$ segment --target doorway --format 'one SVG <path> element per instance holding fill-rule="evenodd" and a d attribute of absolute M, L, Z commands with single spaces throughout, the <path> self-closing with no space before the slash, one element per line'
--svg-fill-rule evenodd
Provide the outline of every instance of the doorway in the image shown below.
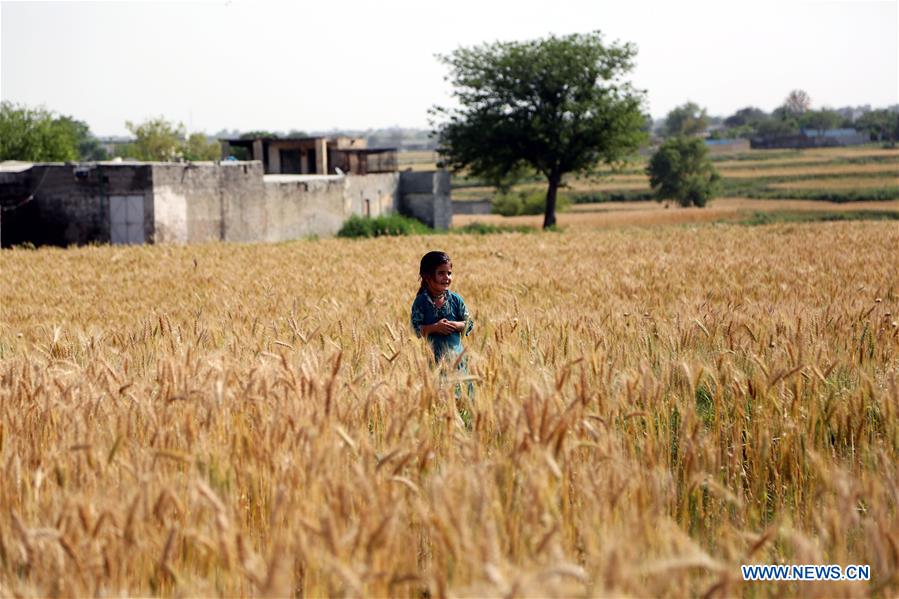
<path fill-rule="evenodd" d="M 112 244 L 141 244 L 145 243 L 144 226 L 144 195 L 115 195 L 109 197 L 110 221 L 110 240 Z"/>

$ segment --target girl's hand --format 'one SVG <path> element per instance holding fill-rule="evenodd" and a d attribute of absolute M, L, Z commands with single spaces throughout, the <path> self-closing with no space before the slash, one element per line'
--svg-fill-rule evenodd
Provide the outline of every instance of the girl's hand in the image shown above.
<path fill-rule="evenodd" d="M 433 331 L 439 334 L 444 335 L 449 335 L 456 332 L 457 328 L 454 323 L 444 318 L 439 321 L 433 325 Z"/>

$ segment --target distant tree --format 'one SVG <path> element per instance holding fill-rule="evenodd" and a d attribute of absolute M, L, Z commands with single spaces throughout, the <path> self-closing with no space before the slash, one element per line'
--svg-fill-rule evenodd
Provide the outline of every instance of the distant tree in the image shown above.
<path fill-rule="evenodd" d="M 223 129 L 213 134 L 216 139 L 225 139 L 236 138 L 240 137 L 240 131 L 236 129 L 233 130 Z"/>
<path fill-rule="evenodd" d="M 88 125 L 84 122 L 73 118 L 69 116 L 62 116 L 57 119 L 60 125 L 68 129 L 75 140 L 79 160 L 86 161 L 98 161 L 107 160 L 109 157 L 107 150 L 102 146 L 100 142 L 91 132 Z"/>
<path fill-rule="evenodd" d="M 814 110 L 805 112 L 799 119 L 799 123 L 803 128 L 816 130 L 821 133 L 829 129 L 837 128 L 843 120 L 843 117 L 836 111 L 829 109 L 822 109 L 820 110 Z"/>
<path fill-rule="evenodd" d="M 436 133 L 445 158 L 451 167 L 491 181 L 502 181 L 511 173 L 530 167 L 546 177 L 548 184 L 545 203 L 544 228 L 555 225 L 557 191 L 566 173 L 591 171 L 600 162 L 620 161 L 636 151 L 647 135 L 640 130 L 646 122 L 641 111 L 644 96 L 621 78 L 632 69 L 636 48 L 630 44 L 605 43 L 598 32 L 518 42 L 500 42 L 459 49 L 441 59 L 449 68 L 458 109 L 433 108 L 432 115 L 449 119 L 439 124 Z"/>
<path fill-rule="evenodd" d="M 63 121 L 53 113 L 41 107 L 35 108 L 15 104 L 4 100 L 0 105 L 0 160 L 17 160 L 37 162 L 69 161 L 78 159 L 78 138 L 76 132 L 67 121 Z"/>
<path fill-rule="evenodd" d="M 732 115 L 728 117 L 724 120 L 724 125 L 730 128 L 749 126 L 753 126 L 760 122 L 769 118 L 769 115 L 764 111 L 758 108 L 749 106 L 738 110 Z"/>
<path fill-rule="evenodd" d="M 184 145 L 183 152 L 183 156 L 186 160 L 195 161 L 208 161 L 219 160 L 221 157 L 221 146 L 214 140 L 209 140 L 204 133 L 194 133 L 189 135 Z"/>
<path fill-rule="evenodd" d="M 245 140 L 263 138 L 280 138 L 280 136 L 277 132 L 273 132 L 262 130 L 255 130 L 253 131 L 249 131 L 241 134 L 239 139 Z"/>
<path fill-rule="evenodd" d="M 846 128 L 855 127 L 855 121 L 864 114 L 871 111 L 871 107 L 870 103 L 865 105 L 853 106 L 846 106 L 835 109 L 842 116 L 842 121 L 840 126 Z"/>
<path fill-rule="evenodd" d="M 126 122 L 126 127 L 135 137 L 135 141 L 124 145 L 118 149 L 119 155 L 144 161 L 170 161 L 180 159 L 183 155 L 183 141 L 185 137 L 185 130 L 184 125 L 180 123 L 176 125 L 161 117 L 151 118 L 141 123 Z"/>
<path fill-rule="evenodd" d="M 784 102 L 783 107 L 788 115 L 795 118 L 800 116 L 809 110 L 811 106 L 811 98 L 804 90 L 798 89 L 790 92 Z"/>
<path fill-rule="evenodd" d="M 651 185 L 656 195 L 657 200 L 674 199 L 682 206 L 694 206 L 703 207 L 718 192 L 718 182 L 720 178 L 708 156 L 708 151 L 703 140 L 696 138 L 674 137 L 665 141 L 655 154 L 651 157 L 647 170 Z"/>
<path fill-rule="evenodd" d="M 758 136 L 765 137 L 770 137 L 788 135 L 794 135 L 799 133 L 799 127 L 798 123 L 795 119 L 771 118 L 757 124 L 755 131 Z"/>
<path fill-rule="evenodd" d="M 857 128 L 869 134 L 872 141 L 890 142 L 893 146 L 899 139 L 899 113 L 891 111 L 887 109 L 873 110 L 864 114 L 856 120 L 855 124 Z"/>
<path fill-rule="evenodd" d="M 705 131 L 709 123 L 709 118 L 705 109 L 692 102 L 688 102 L 675 108 L 668 113 L 665 124 L 664 132 L 666 136 L 688 136 L 701 134 Z"/>

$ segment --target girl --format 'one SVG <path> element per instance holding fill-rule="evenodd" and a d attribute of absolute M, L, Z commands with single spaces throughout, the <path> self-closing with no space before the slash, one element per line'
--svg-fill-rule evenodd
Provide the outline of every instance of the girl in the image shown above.
<path fill-rule="evenodd" d="M 423 256 L 420 263 L 421 286 L 411 308 L 411 324 L 417 335 L 427 337 L 432 349 L 437 363 L 444 359 L 455 360 L 463 351 L 461 340 L 463 332 L 467 337 L 474 325 L 467 308 L 461 296 L 449 290 L 452 279 L 452 261 L 446 253 L 432 250 Z M 460 360 L 458 367 L 464 372 L 465 368 L 464 360 Z"/>

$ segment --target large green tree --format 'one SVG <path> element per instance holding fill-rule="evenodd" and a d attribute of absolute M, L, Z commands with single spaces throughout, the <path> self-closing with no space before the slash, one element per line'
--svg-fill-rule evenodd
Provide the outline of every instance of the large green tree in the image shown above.
<path fill-rule="evenodd" d="M 715 169 L 708 156 L 708 151 L 703 140 L 696 138 L 674 137 L 667 140 L 651 158 L 647 170 L 651 185 L 659 201 L 666 199 L 674 199 L 682 206 L 694 206 L 703 207 L 717 193 L 720 176 Z"/>
<path fill-rule="evenodd" d="M 0 160 L 17 160 L 37 162 L 41 161 L 48 162 L 77 160 L 79 156 L 78 151 L 78 134 L 71 125 L 71 119 L 66 120 L 41 107 L 33 108 L 4 101 L 0 105 Z"/>
<path fill-rule="evenodd" d="M 590 171 L 601 162 L 611 163 L 623 160 L 634 153 L 646 136 L 644 131 L 645 117 L 641 110 L 644 95 L 622 79 L 633 68 L 636 49 L 632 44 L 606 43 L 599 32 L 517 42 L 499 42 L 458 49 L 441 59 L 449 68 L 458 108 L 435 108 L 434 113 L 439 121 L 436 132 L 446 163 L 451 167 L 491 181 L 501 181 L 513 173 L 532 168 L 546 177 L 548 184 L 545 203 L 544 228 L 555 225 L 557 192 L 565 173 Z"/>

